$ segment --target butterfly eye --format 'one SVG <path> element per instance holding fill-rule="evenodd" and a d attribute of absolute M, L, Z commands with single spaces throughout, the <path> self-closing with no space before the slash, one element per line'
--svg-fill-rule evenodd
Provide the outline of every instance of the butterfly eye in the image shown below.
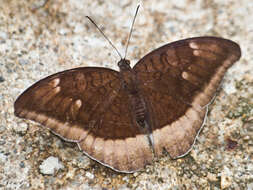
<path fill-rule="evenodd" d="M 121 59 L 118 63 L 118 67 L 119 67 L 121 71 L 128 70 L 132 69 L 131 68 L 130 65 L 130 61 L 125 59 Z"/>

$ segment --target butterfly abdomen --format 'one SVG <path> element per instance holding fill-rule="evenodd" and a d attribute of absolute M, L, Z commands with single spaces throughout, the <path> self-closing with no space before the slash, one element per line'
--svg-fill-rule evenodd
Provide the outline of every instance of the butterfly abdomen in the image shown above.
<path fill-rule="evenodd" d="M 132 101 L 132 106 L 134 114 L 134 117 L 139 126 L 144 127 L 145 127 L 144 121 L 145 121 L 147 113 L 146 115 L 146 106 L 144 100 L 138 95 L 136 95 L 131 97 Z"/>

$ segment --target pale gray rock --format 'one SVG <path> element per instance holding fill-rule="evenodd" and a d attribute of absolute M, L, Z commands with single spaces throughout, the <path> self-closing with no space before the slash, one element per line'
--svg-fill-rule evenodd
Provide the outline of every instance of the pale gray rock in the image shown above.
<path fill-rule="evenodd" d="M 41 173 L 47 175 L 52 175 L 58 171 L 59 170 L 64 168 L 64 167 L 61 162 L 60 162 L 58 158 L 51 156 L 49 157 L 43 161 L 41 165 L 39 166 L 40 170 Z"/>

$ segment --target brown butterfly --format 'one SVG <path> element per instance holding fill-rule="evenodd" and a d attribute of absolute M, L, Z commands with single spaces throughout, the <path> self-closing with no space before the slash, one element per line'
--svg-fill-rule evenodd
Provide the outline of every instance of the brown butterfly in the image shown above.
<path fill-rule="evenodd" d="M 229 40 L 216 37 L 197 37 L 182 40 L 167 44 L 149 53 L 137 62 L 133 68 L 130 67 L 130 61 L 123 58 L 118 62 L 119 72 L 111 69 L 98 67 L 81 67 L 54 74 L 37 82 L 20 95 L 14 104 L 16 116 L 36 121 L 47 127 L 55 134 L 68 141 L 76 142 L 81 150 L 92 159 L 116 171 L 129 173 L 139 170 L 152 161 L 154 157 L 160 157 L 165 149 L 173 159 L 186 155 L 190 151 L 205 119 L 208 105 L 211 101 L 227 69 L 240 58 L 241 54 L 239 45 Z"/>

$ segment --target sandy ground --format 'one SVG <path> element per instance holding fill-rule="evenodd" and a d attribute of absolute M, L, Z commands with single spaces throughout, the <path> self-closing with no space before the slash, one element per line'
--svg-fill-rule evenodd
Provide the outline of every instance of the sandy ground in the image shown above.
<path fill-rule="evenodd" d="M 113 0 L 104 1 L 98 0 L 60 0 L 56 1 L 50 0 L 42 7 L 43 1 L 0 0 L 0 189 L 155 189 L 159 190 L 166 189 L 253 189 L 253 50 L 253 0 L 233 0 L 175 0 L 169 1 L 149 0 L 145 1 Z M 127 56 L 131 61 L 132 65 L 150 51 L 166 43 L 190 37 L 207 35 L 228 38 L 240 44 L 242 51 L 242 58 L 227 72 L 221 89 L 215 101 L 210 107 L 206 125 L 200 134 L 192 151 L 184 158 L 173 160 L 167 155 L 148 166 L 142 171 L 131 174 L 119 174 L 91 160 L 79 151 L 77 145 L 64 142 L 44 128 L 35 123 L 15 117 L 13 104 L 18 95 L 36 81 L 53 73 L 80 66 L 101 66 L 116 69 L 119 58 L 114 51 L 84 16 L 90 15 L 123 54 L 133 16 L 138 3 L 142 4 L 136 21 Z"/>

